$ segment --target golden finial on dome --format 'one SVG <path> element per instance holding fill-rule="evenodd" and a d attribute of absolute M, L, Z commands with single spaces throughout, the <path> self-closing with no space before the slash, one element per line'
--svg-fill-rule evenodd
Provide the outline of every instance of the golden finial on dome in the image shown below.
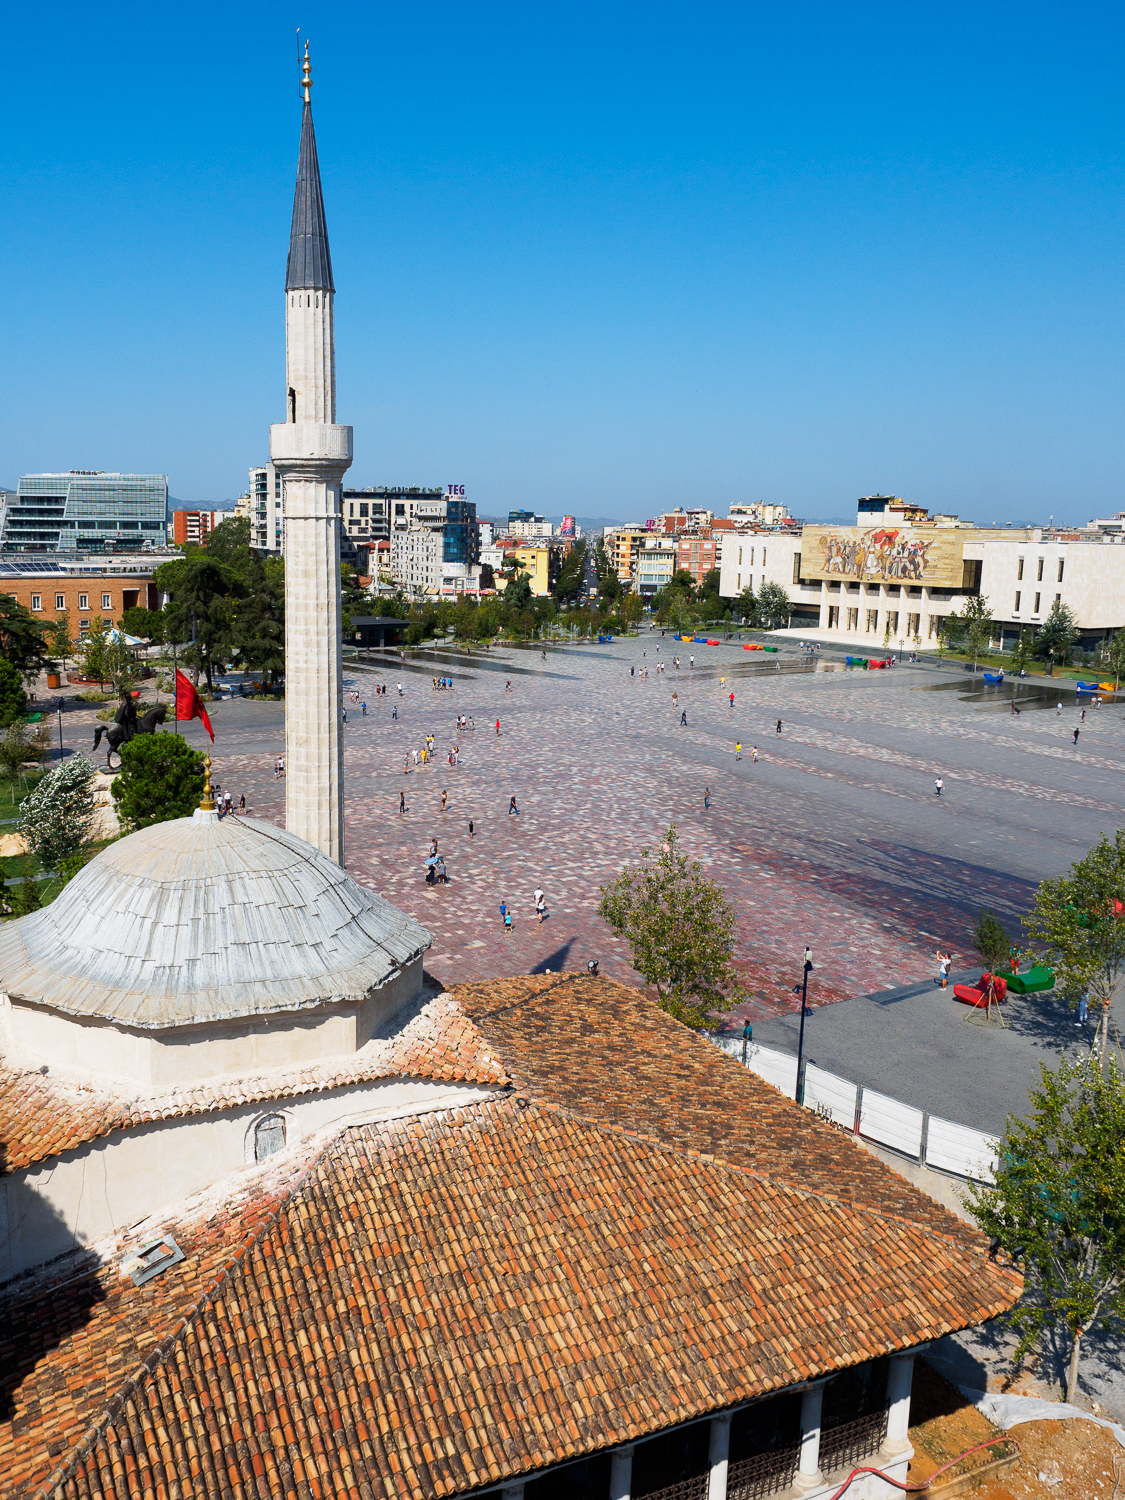
<path fill-rule="evenodd" d="M 208 751 L 204 759 L 204 775 L 203 794 L 200 806 L 200 811 L 215 811 L 217 806 L 211 792 L 211 759 Z"/>
<path fill-rule="evenodd" d="M 303 63 L 303 75 L 301 83 L 305 103 L 310 103 L 310 91 L 312 86 L 311 69 L 309 54 L 309 43 L 306 39 Z"/>

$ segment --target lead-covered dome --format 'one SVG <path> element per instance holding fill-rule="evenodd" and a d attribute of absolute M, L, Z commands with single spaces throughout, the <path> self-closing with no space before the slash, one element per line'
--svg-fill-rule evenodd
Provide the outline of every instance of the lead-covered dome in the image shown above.
<path fill-rule="evenodd" d="M 109 846 L 75 876 L 52 904 L 23 919 L 0 925 L 0 988 L 15 1000 L 126 1027 L 154 1030 L 304 1010 L 334 1002 L 358 1001 L 402 972 L 430 946 L 431 937 L 417 922 L 357 883 L 327 857 L 297 837 L 261 820 L 196 812 L 196 816 L 153 825 Z"/>

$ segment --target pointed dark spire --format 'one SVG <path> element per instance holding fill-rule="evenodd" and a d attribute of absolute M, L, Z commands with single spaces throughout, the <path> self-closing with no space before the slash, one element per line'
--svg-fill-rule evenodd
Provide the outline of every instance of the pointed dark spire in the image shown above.
<path fill-rule="evenodd" d="M 286 290 L 307 289 L 334 291 L 331 263 L 311 108 L 306 86 L 286 281 Z"/>

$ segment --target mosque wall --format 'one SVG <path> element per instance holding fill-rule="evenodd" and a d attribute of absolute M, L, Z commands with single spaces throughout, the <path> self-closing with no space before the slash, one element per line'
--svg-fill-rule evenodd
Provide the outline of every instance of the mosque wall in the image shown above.
<path fill-rule="evenodd" d="M 286 1150 L 342 1126 L 477 1103 L 495 1090 L 399 1077 L 312 1094 L 263 1101 L 222 1112 L 166 1120 L 122 1130 L 0 1179 L 0 1280 L 121 1232 L 234 1173 L 255 1165 L 256 1127 L 267 1115 L 284 1118 Z"/>
<path fill-rule="evenodd" d="M 334 1057 L 351 1057 L 368 1042 L 375 1031 L 421 990 L 423 961 L 420 956 L 371 992 L 357 1005 L 335 1007 L 330 1013 L 277 1013 L 242 1022 L 198 1026 L 162 1033 L 129 1029 L 7 999 L 3 1008 L 12 1056 L 36 1064 L 46 1059 L 52 1067 L 162 1088 L 285 1067 L 306 1066 Z"/>

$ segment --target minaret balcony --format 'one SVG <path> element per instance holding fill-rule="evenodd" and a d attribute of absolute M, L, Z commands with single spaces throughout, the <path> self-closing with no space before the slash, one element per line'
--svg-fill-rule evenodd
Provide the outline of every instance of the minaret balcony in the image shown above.
<path fill-rule="evenodd" d="M 275 463 L 316 461 L 321 460 L 346 467 L 352 463 L 353 449 L 352 428 L 348 426 L 298 421 L 270 425 L 270 456 Z"/>

